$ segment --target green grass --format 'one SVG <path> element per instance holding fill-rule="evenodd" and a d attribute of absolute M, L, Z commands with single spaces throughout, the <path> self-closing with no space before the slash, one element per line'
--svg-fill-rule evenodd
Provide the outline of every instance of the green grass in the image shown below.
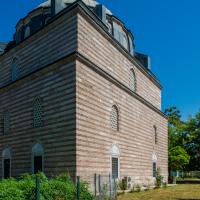
<path fill-rule="evenodd" d="M 118 199 L 121 200 L 200 200 L 200 185 L 176 185 L 178 186 L 164 188 L 162 189 L 148 190 L 150 191 L 135 193 L 130 193 L 122 195 L 120 195 Z"/>

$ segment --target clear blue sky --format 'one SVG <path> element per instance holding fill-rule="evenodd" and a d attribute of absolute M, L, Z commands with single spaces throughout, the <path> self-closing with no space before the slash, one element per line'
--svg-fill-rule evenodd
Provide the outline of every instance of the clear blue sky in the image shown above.
<path fill-rule="evenodd" d="M 199 13 L 200 4 L 200 0 L 166 0 L 164 1 L 158 0 L 98 0 L 107 6 L 115 15 L 125 22 L 126 26 L 132 31 L 135 37 L 136 50 L 150 55 L 152 59 L 152 70 L 159 78 L 163 86 L 163 109 L 171 105 L 175 105 L 181 110 L 184 120 L 189 115 L 199 111 L 200 105 L 200 92 L 199 88 L 200 74 L 200 11 Z M 44 0 L 1 0 L 0 13 L 0 41 L 7 41 L 11 40 L 15 25 L 19 18 L 24 16 L 31 10 Z"/>

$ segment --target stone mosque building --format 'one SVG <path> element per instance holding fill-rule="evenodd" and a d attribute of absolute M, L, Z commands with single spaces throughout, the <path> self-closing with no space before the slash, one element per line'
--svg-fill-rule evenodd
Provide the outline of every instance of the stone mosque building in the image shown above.
<path fill-rule="evenodd" d="M 0 43 L 0 113 L 1 117 L 0 130 L 0 175 L 5 178 L 18 176 L 23 173 L 34 173 L 41 171 L 50 176 L 69 171 L 72 177 L 79 176 L 83 179 L 90 181 L 95 173 L 105 175 L 111 174 L 113 178 L 121 179 L 129 176 L 132 183 L 150 181 L 154 182 L 156 169 L 159 167 L 166 181 L 168 176 L 168 144 L 167 117 L 161 112 L 161 94 L 162 86 L 151 70 L 149 57 L 135 51 L 134 36 L 126 27 L 122 21 L 103 5 L 94 0 L 49 0 L 40 5 L 17 22 L 13 40 L 8 43 Z"/>

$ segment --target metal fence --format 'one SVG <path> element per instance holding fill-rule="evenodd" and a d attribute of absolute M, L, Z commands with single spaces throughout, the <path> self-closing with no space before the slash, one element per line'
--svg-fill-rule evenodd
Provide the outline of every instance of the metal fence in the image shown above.
<path fill-rule="evenodd" d="M 116 200 L 117 198 L 117 184 L 116 179 L 114 179 L 109 175 L 106 176 L 94 174 L 94 184 L 93 189 L 94 187 L 93 194 L 96 200 Z M 31 197 L 29 197 L 29 200 L 41 200 L 40 195 L 40 190 L 42 181 L 41 181 L 39 177 L 36 177 L 35 184 L 35 189 L 33 190 L 32 191 Z M 81 181 L 79 175 L 76 180 L 76 184 L 77 200 L 81 200 Z"/>
<path fill-rule="evenodd" d="M 116 200 L 117 198 L 117 184 L 116 179 L 113 178 L 109 175 L 99 175 L 95 174 L 94 177 L 94 195 L 96 199 L 97 200 L 108 200 L 106 199 L 112 200 Z"/>

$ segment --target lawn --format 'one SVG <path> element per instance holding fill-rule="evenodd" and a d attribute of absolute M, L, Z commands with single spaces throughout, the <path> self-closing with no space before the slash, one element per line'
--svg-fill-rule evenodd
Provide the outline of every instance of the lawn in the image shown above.
<path fill-rule="evenodd" d="M 200 200 L 200 185 L 177 185 L 177 186 L 160 189 L 150 190 L 145 192 L 131 193 L 120 195 L 118 199 L 121 200 Z"/>

